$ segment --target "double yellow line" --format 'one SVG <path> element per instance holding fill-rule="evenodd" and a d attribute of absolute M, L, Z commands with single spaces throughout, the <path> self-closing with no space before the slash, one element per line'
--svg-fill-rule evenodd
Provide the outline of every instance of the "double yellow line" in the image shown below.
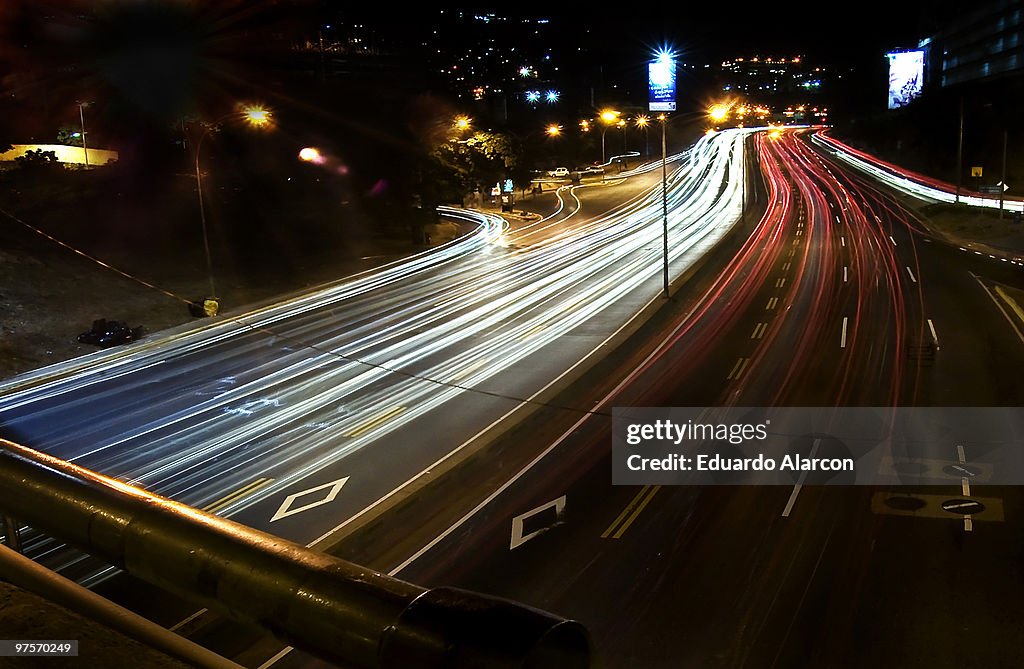
<path fill-rule="evenodd" d="M 601 536 L 601 538 L 608 538 L 619 539 L 641 513 L 661 487 L 660 485 L 652 486 L 646 484 L 630 503 Z"/>
<path fill-rule="evenodd" d="M 393 418 L 405 411 L 406 407 L 402 406 L 396 406 L 353 428 L 341 436 L 348 438 L 358 437 Z"/>
<path fill-rule="evenodd" d="M 251 483 L 207 506 L 202 509 L 204 512 L 213 514 L 218 512 L 230 504 L 270 484 L 274 480 L 270 478 L 259 478 Z"/>

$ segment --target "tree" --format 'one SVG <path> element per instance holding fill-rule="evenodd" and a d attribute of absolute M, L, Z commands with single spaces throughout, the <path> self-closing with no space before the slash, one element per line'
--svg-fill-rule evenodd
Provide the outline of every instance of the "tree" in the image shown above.
<path fill-rule="evenodd" d="M 479 131 L 465 140 L 451 139 L 436 146 L 431 155 L 442 170 L 450 175 L 447 181 L 455 182 L 464 194 L 476 188 L 485 188 L 510 176 L 517 171 L 521 163 L 521 152 L 517 142 L 507 134 Z"/>
<path fill-rule="evenodd" d="M 55 152 L 38 149 L 28 151 L 23 155 L 16 158 L 15 161 L 19 170 L 25 173 L 35 173 L 57 171 L 63 171 L 64 167 L 58 160 Z"/>
<path fill-rule="evenodd" d="M 73 126 L 64 126 L 59 129 L 57 133 L 57 143 L 69 146 L 83 146 L 83 138 L 79 129 Z"/>

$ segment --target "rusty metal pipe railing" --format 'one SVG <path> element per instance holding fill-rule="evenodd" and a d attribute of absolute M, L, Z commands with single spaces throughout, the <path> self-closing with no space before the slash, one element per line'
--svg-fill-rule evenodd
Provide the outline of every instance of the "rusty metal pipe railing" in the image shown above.
<path fill-rule="evenodd" d="M 583 668 L 590 666 L 590 644 L 585 629 L 577 623 L 514 602 L 450 588 L 428 590 L 161 497 L 37 451 L 0 438 L 0 511 L 108 562 L 145 581 L 244 622 L 256 624 L 294 646 L 347 667 L 391 669 L 484 667 Z"/>

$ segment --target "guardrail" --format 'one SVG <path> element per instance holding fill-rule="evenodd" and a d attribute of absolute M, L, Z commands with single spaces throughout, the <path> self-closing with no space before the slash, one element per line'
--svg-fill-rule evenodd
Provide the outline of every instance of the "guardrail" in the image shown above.
<path fill-rule="evenodd" d="M 0 511 L 52 535 L 145 581 L 241 621 L 256 625 L 298 648 L 348 667 L 389 669 L 511 667 L 582 669 L 590 666 L 589 635 L 580 624 L 518 603 L 453 588 L 425 589 L 225 519 L 213 516 L 18 444 L 0 438 Z"/>

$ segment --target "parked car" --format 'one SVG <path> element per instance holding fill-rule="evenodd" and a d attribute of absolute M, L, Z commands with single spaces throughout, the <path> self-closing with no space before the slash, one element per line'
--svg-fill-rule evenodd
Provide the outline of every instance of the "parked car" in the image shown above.
<path fill-rule="evenodd" d="M 569 172 L 568 168 L 564 167 L 559 167 L 555 169 L 548 172 L 548 176 L 559 178 L 565 178 L 569 176 Z"/>
<path fill-rule="evenodd" d="M 91 329 L 80 334 L 77 339 L 81 343 L 96 345 L 102 348 L 106 348 L 121 344 L 128 343 L 142 336 L 143 332 L 143 327 L 130 328 L 125 322 L 115 321 L 109 321 L 105 319 L 98 319 L 93 321 Z"/>

